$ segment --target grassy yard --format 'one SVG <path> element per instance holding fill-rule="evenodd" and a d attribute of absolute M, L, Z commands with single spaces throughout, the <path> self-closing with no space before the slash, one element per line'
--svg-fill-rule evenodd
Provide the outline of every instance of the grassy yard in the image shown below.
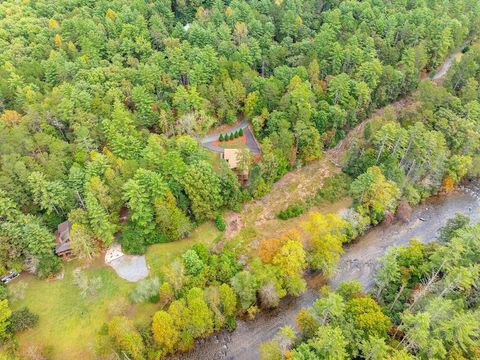
<path fill-rule="evenodd" d="M 231 149 L 246 149 L 248 148 L 245 142 L 246 142 L 244 135 L 243 137 L 239 137 L 239 138 L 227 141 L 219 142 L 218 145 L 219 147 Z"/>
<path fill-rule="evenodd" d="M 50 281 L 40 280 L 30 275 L 23 275 L 9 286 L 11 297 L 11 305 L 14 310 L 26 306 L 41 317 L 37 327 L 18 336 L 20 347 L 22 352 L 28 351 L 31 346 L 46 346 L 49 350 L 53 359 L 93 359 L 93 352 L 96 334 L 104 322 L 108 320 L 111 311 L 110 307 L 119 298 L 125 298 L 134 286 L 118 277 L 112 269 L 103 265 L 100 260 L 84 271 L 90 278 L 99 276 L 102 280 L 102 284 L 96 296 L 85 299 L 81 297 L 79 288 L 73 284 L 73 270 L 82 264 L 76 261 L 65 263 L 65 276 L 63 280 Z"/>
<path fill-rule="evenodd" d="M 196 243 L 212 244 L 221 234 L 212 222 L 207 222 L 196 228 L 189 237 L 175 242 L 153 245 L 149 247 L 146 254 L 147 262 L 150 268 L 152 275 L 161 272 L 161 268 L 165 265 L 173 261 L 176 257 L 180 255 L 191 246 Z"/>
<path fill-rule="evenodd" d="M 214 170 L 218 172 L 221 168 L 221 162 L 223 161 L 220 155 L 220 153 L 210 150 L 208 150 L 211 159 L 211 163 Z"/>
<path fill-rule="evenodd" d="M 114 271 L 103 263 L 103 258 L 99 258 L 92 264 L 83 270 L 89 278 L 98 277 L 102 279 L 97 295 L 92 297 L 82 298 L 79 288 L 73 284 L 73 272 L 76 268 L 81 267 L 82 263 L 76 260 L 64 263 L 65 273 L 64 279 L 52 281 L 40 280 L 28 274 L 24 274 L 9 285 L 9 291 L 11 295 L 11 305 L 14 310 L 26 306 L 41 316 L 38 326 L 18 336 L 21 351 L 26 352 L 34 345 L 44 350 L 45 346 L 51 354 L 52 359 L 65 360 L 82 359 L 86 360 L 94 359 L 95 338 L 101 326 L 113 316 L 118 314 L 121 309 L 138 324 L 146 323 L 154 312 L 158 309 L 158 305 L 150 304 L 132 305 L 128 299 L 128 295 L 135 285 L 120 278 Z M 149 247 L 146 256 L 152 274 L 158 273 L 163 266 L 168 264 L 195 242 L 211 243 L 221 234 L 212 223 L 205 223 L 196 229 L 190 237 L 176 242 L 155 245 Z"/>

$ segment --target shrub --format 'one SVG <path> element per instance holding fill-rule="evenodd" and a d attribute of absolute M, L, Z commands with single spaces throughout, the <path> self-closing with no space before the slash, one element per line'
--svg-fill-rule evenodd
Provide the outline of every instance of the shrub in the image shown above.
<path fill-rule="evenodd" d="M 53 255 L 43 256 L 39 261 L 39 263 L 37 269 L 37 273 L 38 277 L 42 279 L 46 278 L 52 274 L 57 273 L 59 270 L 60 272 L 61 264 L 60 260 L 57 256 Z"/>
<path fill-rule="evenodd" d="M 347 196 L 350 187 L 351 181 L 351 177 L 344 173 L 340 173 L 326 179 L 322 188 L 318 189 L 315 199 L 317 203 L 325 200 L 329 202 L 333 202 L 341 199 Z"/>
<path fill-rule="evenodd" d="M 182 256 L 183 263 L 187 274 L 192 275 L 196 275 L 200 273 L 203 269 L 205 265 L 204 263 L 195 250 L 191 249 L 188 249 Z"/>
<path fill-rule="evenodd" d="M 172 302 L 175 298 L 173 289 L 169 283 L 168 282 L 164 282 L 161 286 L 159 292 L 159 298 L 160 304 L 163 308 Z"/>
<path fill-rule="evenodd" d="M 26 307 L 21 309 L 13 312 L 10 318 L 9 330 L 13 333 L 21 332 L 34 327 L 38 322 L 39 316 L 33 313 Z"/>
<path fill-rule="evenodd" d="M 237 138 L 240 136 L 238 129 L 235 133 L 234 137 Z"/>
<path fill-rule="evenodd" d="M 170 239 L 165 236 L 165 235 L 155 232 L 156 233 L 153 233 L 148 236 L 146 236 L 144 241 L 146 245 L 150 245 L 155 244 L 171 242 L 177 239 Z"/>
<path fill-rule="evenodd" d="M 210 253 L 209 249 L 207 245 L 203 243 L 196 243 L 190 248 L 195 251 L 201 260 L 206 264 L 209 262 L 210 257 Z"/>
<path fill-rule="evenodd" d="M 229 138 L 231 140 L 235 139 L 234 138 L 234 133 L 230 133 Z"/>
<path fill-rule="evenodd" d="M 231 332 L 235 330 L 237 325 L 235 316 L 228 316 L 226 320 L 226 326 L 227 330 Z"/>
<path fill-rule="evenodd" d="M 119 241 L 122 247 L 122 251 L 127 254 L 138 255 L 143 255 L 146 250 L 146 245 L 144 240 L 134 228 L 129 228 L 122 232 Z"/>
<path fill-rule="evenodd" d="M 370 140 L 371 137 L 373 132 L 372 127 L 372 125 L 370 121 L 368 121 L 365 123 L 364 132 L 364 137 L 366 140 Z"/>
<path fill-rule="evenodd" d="M 300 216 L 304 211 L 304 206 L 302 203 L 296 202 L 298 203 L 291 204 L 285 209 L 281 211 L 277 214 L 277 217 L 282 220 L 286 220 L 292 218 Z"/>
<path fill-rule="evenodd" d="M 439 233 L 438 240 L 440 242 L 449 242 L 455 235 L 456 231 L 468 225 L 470 221 L 469 217 L 460 213 L 456 213 L 453 218 L 448 219 L 447 223 L 443 227 L 439 229 Z"/>
<path fill-rule="evenodd" d="M 132 302 L 137 303 L 147 302 L 155 303 L 159 301 L 160 293 L 159 295 L 160 287 L 160 282 L 159 278 L 155 277 L 140 281 L 130 294 L 130 298 Z"/>
<path fill-rule="evenodd" d="M 239 130 L 239 136 L 243 136 L 244 135 L 243 130 L 243 128 L 242 128 L 240 129 Z"/>
<path fill-rule="evenodd" d="M 215 219 L 215 224 L 218 230 L 224 232 L 226 228 L 226 224 L 224 219 L 222 215 L 218 214 Z"/>
<path fill-rule="evenodd" d="M 224 141 L 224 137 L 223 134 L 220 134 L 219 139 L 220 142 L 223 142 Z"/>
<path fill-rule="evenodd" d="M 225 122 L 228 124 L 233 124 L 237 120 L 236 111 L 231 109 L 227 111 L 225 118 Z"/>

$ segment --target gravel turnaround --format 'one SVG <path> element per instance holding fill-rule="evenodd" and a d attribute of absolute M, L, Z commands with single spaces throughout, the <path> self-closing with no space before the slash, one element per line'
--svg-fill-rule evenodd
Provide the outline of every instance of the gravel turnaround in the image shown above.
<path fill-rule="evenodd" d="M 149 272 L 146 261 L 145 256 L 140 256 L 124 255 L 110 262 L 109 264 L 117 273 L 120 277 L 128 281 L 132 282 L 136 282 L 145 278 L 148 276 Z"/>

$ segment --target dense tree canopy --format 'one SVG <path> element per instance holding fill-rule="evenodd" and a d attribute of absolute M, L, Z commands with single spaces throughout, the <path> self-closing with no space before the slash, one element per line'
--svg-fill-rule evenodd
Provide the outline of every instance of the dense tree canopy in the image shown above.
<path fill-rule="evenodd" d="M 53 239 L 45 234 L 68 217 L 75 220 L 76 253 L 89 257 L 100 247 L 111 244 L 115 233 L 121 230 L 123 245 L 132 252 L 142 252 L 146 244 L 177 239 L 188 233 L 190 222 L 213 218 L 222 206 L 233 206 L 241 199 L 264 194 L 275 180 L 296 164 L 319 158 L 323 148 L 336 143 L 345 134 L 344 129 L 364 119 L 374 109 L 415 88 L 421 72 L 436 66 L 455 48 L 480 27 L 477 15 L 480 5 L 474 1 L 450 1 L 439 4 L 412 1 L 407 8 L 400 2 L 328 1 L 319 5 L 312 1 L 254 2 L 241 0 L 232 2 L 212 1 L 189 2 L 116 0 L 87 3 L 80 1 L 40 1 L 23 3 L 4 1 L 0 6 L 0 78 L 0 185 L 19 212 L 34 216 L 39 227 L 45 227 L 44 244 Z M 241 111 L 248 116 L 263 146 L 264 158 L 260 165 L 241 165 L 253 171 L 248 189 L 240 189 L 229 169 L 218 170 L 210 164 L 211 158 L 191 137 L 201 135 L 217 124 L 234 122 Z M 417 160 L 416 146 L 419 141 L 437 149 L 443 145 L 436 129 L 414 129 L 422 132 L 413 146 L 397 151 L 410 177 L 434 183 L 442 180 L 440 175 L 425 175 L 420 168 L 425 164 L 432 165 L 427 153 Z M 469 117 L 476 117 L 475 93 L 477 68 L 474 58 L 469 58 L 461 72 L 449 79 L 455 91 L 469 101 Z M 40 257 L 22 246 L 14 252 L 10 239 L 8 263 L 19 268 L 28 257 Z M 463 175 L 462 158 L 451 158 L 448 170 L 454 180 Z M 445 138 L 448 145 L 460 149 L 477 146 L 459 136 Z M 446 133 L 458 113 L 443 111 Z M 118 216 L 123 207 L 130 209 L 128 224 L 121 224 Z M 87 214 L 79 218 L 71 215 L 80 208 Z M 466 125 L 454 131 L 468 134 L 470 127 Z M 444 159 L 440 157 L 436 161 L 440 166 Z"/>

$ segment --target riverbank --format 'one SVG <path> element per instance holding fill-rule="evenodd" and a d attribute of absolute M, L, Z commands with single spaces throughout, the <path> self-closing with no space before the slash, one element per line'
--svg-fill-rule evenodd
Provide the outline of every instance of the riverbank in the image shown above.
<path fill-rule="evenodd" d="M 405 245 L 414 237 L 423 242 L 429 242 L 435 240 L 438 230 L 445 225 L 446 221 L 458 213 L 470 216 L 472 222 L 480 221 L 480 202 L 478 198 L 480 188 L 477 183 L 471 183 L 446 195 L 439 195 L 430 198 L 415 208 L 408 223 L 396 222 L 390 225 L 380 225 L 371 229 L 346 248 L 338 266 L 336 274 L 328 281 L 312 281 L 312 275 L 307 278 L 310 286 L 306 292 L 297 298 L 285 298 L 277 309 L 260 313 L 253 321 L 238 321 L 237 329 L 231 333 L 224 331 L 220 332 L 205 340 L 199 341 L 195 349 L 190 353 L 177 355 L 174 359 L 229 359 L 248 360 L 259 359 L 258 349 L 261 344 L 271 339 L 283 325 L 295 325 L 295 317 L 301 308 L 310 306 L 318 297 L 318 291 L 322 284 L 328 283 L 334 288 L 343 281 L 354 280 L 359 280 L 367 290 L 372 286 L 374 272 L 377 265 L 377 260 L 384 255 L 390 246 Z"/>

